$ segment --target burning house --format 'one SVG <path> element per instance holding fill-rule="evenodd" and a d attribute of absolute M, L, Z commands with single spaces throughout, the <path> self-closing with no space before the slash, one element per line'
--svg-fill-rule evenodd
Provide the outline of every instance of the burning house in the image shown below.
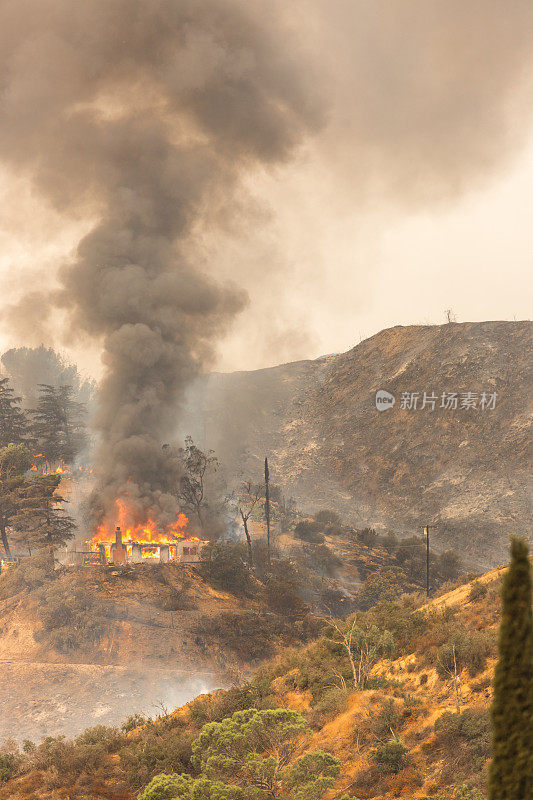
<path fill-rule="evenodd" d="M 208 543 L 198 537 L 190 536 L 187 531 L 188 519 L 184 514 L 179 514 L 175 522 L 162 528 L 151 518 L 144 524 L 135 524 L 131 522 L 131 511 L 122 500 L 116 500 L 118 524 L 111 524 L 106 520 L 98 527 L 93 537 L 85 542 L 81 550 L 71 551 L 70 560 L 77 564 L 106 564 L 123 565 L 145 563 L 193 563 L 199 561 L 201 550 Z"/>
<path fill-rule="evenodd" d="M 176 562 L 185 563 L 193 563 L 198 561 L 202 547 L 207 543 L 195 537 L 189 538 L 180 538 L 173 541 L 139 541 L 128 539 L 124 540 L 121 526 L 116 526 L 115 531 L 115 540 L 111 542 L 93 542 L 90 552 L 98 556 L 94 560 L 102 564 L 114 564 L 119 565 L 141 563 L 147 561 L 154 561 L 160 563 Z"/>

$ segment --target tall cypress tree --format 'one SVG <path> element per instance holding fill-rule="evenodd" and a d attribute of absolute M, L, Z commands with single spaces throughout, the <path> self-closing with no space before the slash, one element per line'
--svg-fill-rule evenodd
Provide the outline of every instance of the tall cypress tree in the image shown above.
<path fill-rule="evenodd" d="M 490 800 L 527 800 L 533 796 L 533 631 L 531 578 L 527 543 L 514 537 L 511 544 L 511 564 L 503 580 L 502 593 L 502 614 L 499 637 L 499 658 L 494 677 L 494 698 L 491 712 L 493 729 L 493 758 L 490 774 Z"/>
<path fill-rule="evenodd" d="M 72 399 L 73 395 L 72 387 L 68 386 L 55 387 L 47 384 L 40 384 L 39 389 L 39 397 L 36 409 L 31 412 L 33 418 L 32 431 L 38 443 L 38 447 L 46 459 L 53 462 L 62 459 L 68 463 L 72 462 L 85 443 L 84 407 Z"/>
<path fill-rule="evenodd" d="M 28 434 L 26 417 L 20 406 L 21 402 L 21 398 L 16 396 L 13 390 L 9 384 L 9 378 L 0 378 L 0 447 L 4 447 L 10 444 L 22 444 L 26 439 Z"/>
<path fill-rule="evenodd" d="M 54 550 L 65 546 L 74 535 L 76 525 L 74 519 L 63 511 L 61 504 L 66 503 L 65 499 L 56 493 L 61 477 L 57 475 L 48 475 L 28 480 L 20 492 L 17 513 L 11 518 L 11 524 L 15 532 L 14 537 L 18 542 L 22 543 L 31 551 L 47 547 Z"/>

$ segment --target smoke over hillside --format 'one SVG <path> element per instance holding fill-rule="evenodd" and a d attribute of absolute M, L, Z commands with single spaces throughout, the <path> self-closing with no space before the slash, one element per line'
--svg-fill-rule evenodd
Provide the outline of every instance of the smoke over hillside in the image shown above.
<path fill-rule="evenodd" d="M 105 374 L 100 389 L 100 409 L 95 422 L 101 436 L 99 502 L 104 513 L 126 484 L 141 513 L 152 507 L 171 516 L 176 507 L 165 478 L 169 464 L 160 444 L 171 436 L 185 386 L 213 359 L 214 346 L 244 305 L 251 276 L 246 260 L 218 265 L 217 239 L 248 221 L 241 193 L 242 181 L 288 161 L 300 142 L 314 142 L 309 161 L 328 166 L 339 181 L 339 193 L 360 193 L 362 203 L 378 191 L 398 203 L 421 203 L 462 192 L 465 183 L 490 173 L 517 144 L 506 137 L 506 118 L 520 109 L 511 102 L 529 59 L 526 34 L 532 5 L 519 1 L 505 7 L 505 18 L 496 3 L 381 3 L 330 3 L 308 0 L 300 4 L 238 0 L 83 0 L 1 0 L 0 5 L 0 155 L 10 168 L 30 175 L 37 190 L 63 214 L 94 219 L 92 231 L 81 240 L 73 259 L 59 270 L 60 290 L 32 295 L 31 312 L 46 320 L 48 307 L 65 309 L 73 337 L 101 342 Z M 8 318 L 23 326 L 31 311 L 24 297 Z M 262 264 L 268 279 L 272 266 Z"/>
<path fill-rule="evenodd" d="M 100 409 L 95 422 L 102 438 L 98 460 L 102 483 L 98 495 L 104 512 L 126 488 L 141 514 L 151 508 L 172 514 L 174 501 L 166 492 L 167 458 L 160 445 L 171 434 L 184 386 L 211 357 L 212 345 L 246 301 L 240 288 L 219 284 L 197 269 L 194 259 L 194 227 L 199 217 L 212 219 L 215 226 L 221 209 L 227 214 L 243 171 L 284 160 L 305 131 L 315 127 L 320 117 L 286 54 L 247 3 L 210 0 L 183 2 L 145 2 L 93 0 L 80 4 L 52 1 L 1 4 L 3 117 L 0 143 L 4 157 L 32 172 L 37 185 L 57 206 L 87 208 L 98 219 L 93 229 L 80 243 L 74 260 L 61 269 L 62 289 L 47 300 L 68 309 L 75 334 L 101 338 L 106 371 L 100 390 Z"/>

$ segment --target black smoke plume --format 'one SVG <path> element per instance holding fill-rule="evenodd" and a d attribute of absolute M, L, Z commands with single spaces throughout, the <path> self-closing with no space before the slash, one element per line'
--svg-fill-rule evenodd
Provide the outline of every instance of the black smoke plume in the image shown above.
<path fill-rule="evenodd" d="M 127 491 L 142 517 L 150 509 L 171 518 L 176 503 L 168 492 L 169 458 L 161 445 L 172 435 L 184 387 L 212 357 L 213 344 L 247 300 L 240 288 L 216 283 L 196 267 L 194 238 L 197 222 L 216 224 L 228 213 L 243 173 L 285 160 L 304 133 L 317 126 L 319 114 L 301 72 L 292 68 L 290 51 L 278 45 L 284 30 L 262 25 L 265 4 L 217 0 L 86 0 L 78 4 L 68 0 L 4 0 L 0 5 L 1 56 L 0 73 L 2 100 L 0 146 L 3 157 L 21 170 L 29 170 L 37 187 L 60 209 L 94 215 L 94 228 L 80 243 L 73 260 L 61 269 L 61 288 L 49 300 L 67 310 L 75 334 L 101 339 L 105 369 L 95 423 L 102 439 L 96 461 L 101 481 L 97 492 L 99 513 L 111 512 L 114 499 Z"/>

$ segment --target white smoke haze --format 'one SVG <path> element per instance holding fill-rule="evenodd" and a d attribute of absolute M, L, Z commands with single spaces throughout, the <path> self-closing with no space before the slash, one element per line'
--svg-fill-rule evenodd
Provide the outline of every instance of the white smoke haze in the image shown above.
<path fill-rule="evenodd" d="M 54 218 L 67 220 L 75 241 L 77 227 L 89 224 L 53 282 L 48 261 L 5 318 L 34 341 L 54 342 L 59 319 L 67 318 L 61 334 L 79 349 L 101 348 L 104 368 L 96 426 L 100 434 L 98 514 L 109 512 L 114 498 L 127 488 L 141 512 L 156 508 L 165 519 L 176 510 L 167 480 L 173 469 L 160 448 L 176 428 L 183 393 L 191 381 L 215 362 L 217 348 L 236 318 L 241 351 L 252 348 L 261 363 L 306 356 L 315 346 L 314 321 L 306 307 L 317 299 L 333 276 L 323 271 L 326 255 L 313 240 L 342 250 L 343 223 L 356 213 L 362 232 L 377 208 L 384 217 L 447 206 L 494 179 L 518 156 L 529 137 L 533 7 L 525 0 L 503 5 L 495 0 L 415 2 L 353 0 L 288 2 L 229 0 L 90 0 L 77 4 L 61 0 L 1 0 L 0 5 L 0 159 L 17 180 L 28 180 Z M 355 310 L 361 308 L 372 284 L 363 246 L 354 261 Z"/>

